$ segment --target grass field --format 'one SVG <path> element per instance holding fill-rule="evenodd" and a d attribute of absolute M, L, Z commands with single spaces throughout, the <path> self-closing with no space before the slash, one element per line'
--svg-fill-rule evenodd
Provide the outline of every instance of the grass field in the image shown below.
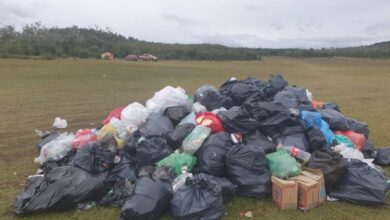
<path fill-rule="evenodd" d="M 38 166 L 32 162 L 39 152 L 35 146 L 37 139 L 33 129 L 49 129 L 54 118 L 60 116 L 68 120 L 68 131 L 75 131 L 79 128 L 96 127 L 112 108 L 126 105 L 135 101 L 143 102 L 166 85 L 181 86 L 191 94 L 200 86 L 207 83 L 219 86 L 223 81 L 232 76 L 239 78 L 250 76 L 267 79 L 269 73 L 283 73 L 291 84 L 301 85 L 309 88 L 317 100 L 333 101 L 339 104 L 343 113 L 348 116 L 368 123 L 370 128 L 370 139 L 377 146 L 390 146 L 390 119 L 388 115 L 390 111 L 390 60 L 335 58 L 292 59 L 287 58 L 265 58 L 261 61 L 202 62 L 166 61 L 151 63 L 116 61 L 80 60 L 55 60 L 49 61 L 0 59 L 0 219 L 13 219 L 13 204 L 15 196 L 21 188 L 27 176 L 35 173 Z M 297 210 L 279 211 L 275 208 L 270 199 L 260 200 L 238 198 L 225 205 L 226 214 L 224 219 L 237 219 L 240 210 L 253 209 L 255 219 L 390 219 L 390 205 L 382 207 L 364 207 L 341 202 L 329 203 L 305 213 Z M 77 210 L 59 213 L 45 213 L 25 217 L 24 219 L 118 219 L 120 211 L 116 208 L 99 208 L 78 212 Z M 389 196 L 386 202 L 390 202 Z M 388 167 L 386 171 L 390 174 Z"/>

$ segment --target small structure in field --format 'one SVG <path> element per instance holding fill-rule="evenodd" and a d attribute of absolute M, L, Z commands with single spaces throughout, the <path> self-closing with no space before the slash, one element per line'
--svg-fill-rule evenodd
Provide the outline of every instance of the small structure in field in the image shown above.
<path fill-rule="evenodd" d="M 157 57 L 150 54 L 144 54 L 139 56 L 139 60 L 146 61 L 157 61 Z"/>
<path fill-rule="evenodd" d="M 109 60 L 113 60 L 114 59 L 114 55 L 110 52 L 106 52 L 101 54 L 101 59 Z"/>
<path fill-rule="evenodd" d="M 138 61 L 138 59 L 139 59 L 137 55 L 127 55 L 125 58 L 125 60 L 130 61 Z"/>

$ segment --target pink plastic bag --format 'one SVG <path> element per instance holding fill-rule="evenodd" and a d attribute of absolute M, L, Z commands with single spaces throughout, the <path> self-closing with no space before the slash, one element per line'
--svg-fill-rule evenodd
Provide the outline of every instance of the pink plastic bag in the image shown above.
<path fill-rule="evenodd" d="M 96 134 L 92 133 L 91 129 L 85 129 L 83 130 L 78 130 L 76 133 L 74 140 L 73 140 L 71 145 L 73 149 L 79 149 L 85 146 L 91 142 L 98 140 Z"/>

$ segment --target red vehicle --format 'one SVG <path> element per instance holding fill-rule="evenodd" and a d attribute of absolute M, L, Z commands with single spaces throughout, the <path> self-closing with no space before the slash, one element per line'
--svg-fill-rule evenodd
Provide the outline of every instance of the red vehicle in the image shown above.
<path fill-rule="evenodd" d="M 138 61 L 138 59 L 139 59 L 137 55 L 127 55 L 125 58 L 125 60 L 130 61 Z"/>

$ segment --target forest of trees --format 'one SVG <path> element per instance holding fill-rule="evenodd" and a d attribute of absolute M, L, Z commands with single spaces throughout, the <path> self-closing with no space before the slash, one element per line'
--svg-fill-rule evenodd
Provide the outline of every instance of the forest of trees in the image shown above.
<path fill-rule="evenodd" d="M 65 57 L 92 58 L 99 58 L 102 52 L 109 51 L 113 53 L 117 58 L 122 58 L 129 54 L 138 54 L 150 53 L 162 59 L 203 60 L 257 60 L 264 56 L 314 57 L 327 57 L 340 56 L 359 57 L 382 58 L 390 58 L 390 42 L 384 42 L 368 46 L 344 48 L 302 49 L 276 49 L 235 47 L 235 48 L 212 44 L 168 44 L 142 41 L 131 37 L 126 37 L 97 27 L 93 28 L 80 28 L 76 26 L 65 28 L 59 28 L 55 27 L 49 28 L 43 26 L 39 23 L 33 23 L 35 24 L 25 25 L 20 32 L 13 25 L 7 25 L 0 27 L 0 57 L 19 57 L 23 58 L 30 57 L 53 58 Z"/>

